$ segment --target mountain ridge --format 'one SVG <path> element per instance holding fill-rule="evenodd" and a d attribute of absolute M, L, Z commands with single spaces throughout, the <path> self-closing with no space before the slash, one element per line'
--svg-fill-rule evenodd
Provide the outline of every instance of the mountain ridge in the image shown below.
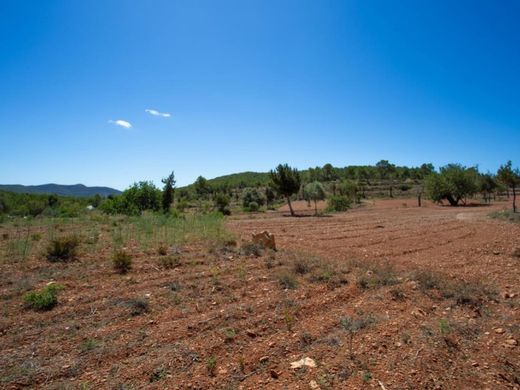
<path fill-rule="evenodd" d="M 0 190 L 18 193 L 37 194 L 53 194 L 63 196 L 71 196 L 86 197 L 98 195 L 102 196 L 117 195 L 121 194 L 122 192 L 111 187 L 99 186 L 86 186 L 82 184 L 64 185 L 53 183 L 47 183 L 49 184 L 35 185 L 5 184 L 0 184 Z"/>

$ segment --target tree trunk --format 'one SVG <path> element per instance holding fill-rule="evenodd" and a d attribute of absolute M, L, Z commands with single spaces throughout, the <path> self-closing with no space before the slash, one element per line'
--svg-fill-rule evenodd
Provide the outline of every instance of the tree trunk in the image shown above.
<path fill-rule="evenodd" d="M 455 200 L 452 195 L 448 195 L 447 197 L 446 195 L 446 198 L 452 207 L 453 206 L 457 206 L 458 204 L 458 200 Z"/>
<path fill-rule="evenodd" d="M 315 215 L 317 216 L 318 215 L 317 204 L 317 200 L 314 200 L 315 208 Z"/>
<path fill-rule="evenodd" d="M 290 197 L 286 197 L 288 202 L 288 205 L 290 210 L 291 216 L 294 216 L 295 215 L 292 206 L 290 199 Z"/>
<path fill-rule="evenodd" d="M 516 190 L 515 186 L 512 187 L 513 195 L 513 212 L 515 213 L 517 212 L 516 203 Z"/>
<path fill-rule="evenodd" d="M 421 207 L 422 203 L 421 205 L 421 194 L 419 194 L 417 195 L 418 203 L 418 207 Z"/>

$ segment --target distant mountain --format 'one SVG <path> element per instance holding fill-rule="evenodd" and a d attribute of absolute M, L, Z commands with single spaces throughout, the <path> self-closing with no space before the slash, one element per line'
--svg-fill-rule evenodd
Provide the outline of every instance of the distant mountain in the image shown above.
<path fill-rule="evenodd" d="M 23 185 L 0 185 L 0 190 L 8 191 L 17 193 L 40 194 L 54 194 L 62 196 L 69 196 L 88 197 L 98 194 L 102 196 L 115 195 L 121 194 L 121 191 L 107 187 L 88 187 L 82 184 L 70 185 L 49 184 L 25 186 Z"/>

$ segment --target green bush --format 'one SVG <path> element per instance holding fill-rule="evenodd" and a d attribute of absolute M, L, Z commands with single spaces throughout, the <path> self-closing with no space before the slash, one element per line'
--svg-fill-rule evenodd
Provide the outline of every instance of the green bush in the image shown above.
<path fill-rule="evenodd" d="M 50 284 L 43 289 L 39 292 L 32 292 L 28 293 L 24 296 L 25 306 L 28 308 L 39 311 L 43 311 L 50 310 L 57 305 L 58 301 L 57 296 L 58 292 L 64 288 L 64 287 L 58 284 Z"/>
<path fill-rule="evenodd" d="M 222 193 L 218 193 L 214 198 L 214 202 L 216 209 L 224 215 L 230 215 L 231 213 L 230 209 L 229 208 L 230 202 L 230 198 L 226 195 Z"/>
<path fill-rule="evenodd" d="M 112 258 L 113 266 L 116 271 L 121 274 L 125 274 L 126 273 L 131 269 L 132 263 L 132 259 L 130 255 L 124 251 L 120 250 L 115 252 Z"/>
<path fill-rule="evenodd" d="M 79 239 L 75 236 L 65 236 L 67 237 L 62 237 L 51 240 L 47 248 L 47 259 L 52 262 L 65 262 L 73 260 L 76 256 L 77 252 L 77 248 L 79 245 Z"/>
<path fill-rule="evenodd" d="M 266 203 L 266 199 L 264 194 L 254 187 L 249 189 L 245 190 L 242 201 L 242 204 L 245 211 L 258 211 L 260 207 Z"/>
<path fill-rule="evenodd" d="M 332 212 L 342 212 L 348 210 L 351 206 L 352 202 L 351 198 L 348 197 L 343 195 L 334 195 L 328 198 L 328 200 L 327 211 Z"/>

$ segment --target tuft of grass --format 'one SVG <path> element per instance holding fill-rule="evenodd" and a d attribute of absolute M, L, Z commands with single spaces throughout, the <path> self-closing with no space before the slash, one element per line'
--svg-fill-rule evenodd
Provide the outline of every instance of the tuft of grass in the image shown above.
<path fill-rule="evenodd" d="M 439 330 L 441 334 L 442 335 L 446 335 L 451 332 L 451 327 L 449 323 L 446 319 L 443 318 L 439 320 Z"/>
<path fill-rule="evenodd" d="M 159 260 L 159 264 L 161 268 L 166 269 L 172 269 L 178 267 L 180 264 L 180 257 L 177 255 L 168 255 L 170 256 L 161 257 Z"/>
<path fill-rule="evenodd" d="M 236 335 L 236 333 L 235 329 L 231 328 L 226 328 L 222 330 L 223 335 L 224 335 L 226 343 L 227 342 L 231 342 L 235 339 Z"/>
<path fill-rule="evenodd" d="M 160 245 L 157 250 L 157 253 L 161 256 L 166 256 L 168 253 L 168 248 L 164 245 Z"/>
<path fill-rule="evenodd" d="M 131 316 L 138 316 L 145 313 L 149 312 L 149 304 L 148 300 L 141 298 L 133 298 L 133 299 L 126 300 L 125 305 L 129 308 Z"/>
<path fill-rule="evenodd" d="M 368 270 L 362 275 L 358 278 L 357 283 L 359 287 L 363 289 L 376 288 L 386 286 L 390 286 L 395 285 L 401 283 L 395 271 L 391 265 L 387 264 L 383 266 L 375 266 L 372 270 Z"/>
<path fill-rule="evenodd" d="M 241 253 L 247 256 L 253 256 L 258 257 L 262 256 L 263 252 L 263 248 L 261 245 L 251 242 L 250 242 L 243 244 L 241 247 Z"/>
<path fill-rule="evenodd" d="M 24 297 L 25 306 L 28 308 L 39 311 L 45 311 L 50 310 L 55 307 L 58 303 L 58 292 L 64 288 L 62 285 L 56 284 L 50 284 L 38 292 L 33 292 L 27 293 Z"/>
<path fill-rule="evenodd" d="M 150 375 L 149 378 L 149 382 L 151 383 L 159 381 L 167 377 L 167 372 L 165 368 L 164 367 L 160 367 L 155 369 L 154 370 Z"/>
<path fill-rule="evenodd" d="M 278 276 L 279 285 L 280 284 L 282 288 L 287 289 L 295 289 L 298 287 L 298 283 L 296 278 L 293 274 L 289 273 L 284 273 Z"/>
<path fill-rule="evenodd" d="M 113 266 L 116 271 L 121 274 L 125 274 L 131 269 L 132 263 L 132 259 L 130 255 L 124 251 L 122 250 L 118 250 L 113 254 L 112 259 Z"/>
<path fill-rule="evenodd" d="M 314 262 L 310 259 L 305 257 L 301 257 L 296 259 L 293 263 L 293 271 L 297 274 L 303 275 L 308 273 L 312 270 L 314 266 Z"/>
<path fill-rule="evenodd" d="M 473 283 L 455 280 L 450 280 L 440 275 L 429 272 L 420 272 L 414 275 L 414 279 L 419 283 L 419 287 L 422 292 L 431 296 L 431 291 L 437 291 L 441 298 L 450 299 L 454 299 L 456 304 L 461 306 L 480 307 L 486 300 L 496 300 L 497 294 L 496 289 L 481 283 Z"/>
<path fill-rule="evenodd" d="M 213 355 L 206 360 L 206 366 L 209 376 L 215 376 L 216 372 L 217 360 L 217 358 Z"/>
<path fill-rule="evenodd" d="M 100 345 L 99 341 L 98 341 L 94 339 L 88 339 L 81 344 L 81 351 L 85 352 L 93 350 L 99 347 Z"/>
<path fill-rule="evenodd" d="M 376 322 L 375 318 L 371 314 L 366 316 L 362 316 L 357 318 L 353 318 L 348 316 L 346 316 L 340 319 L 340 325 L 344 330 L 348 332 L 349 336 L 349 354 L 352 360 L 354 356 L 353 351 L 353 343 L 354 335 L 361 330 L 366 328 Z"/>
<path fill-rule="evenodd" d="M 515 213 L 511 210 L 504 210 L 500 211 L 497 211 L 490 214 L 490 217 L 496 219 L 501 219 L 509 222 L 516 223 L 520 223 L 520 213 Z"/>
<path fill-rule="evenodd" d="M 78 237 L 74 236 L 65 236 L 67 237 L 62 237 L 51 240 L 47 248 L 46 256 L 49 261 L 54 262 L 67 262 L 75 259 L 77 253 L 77 249 L 80 243 Z"/>

